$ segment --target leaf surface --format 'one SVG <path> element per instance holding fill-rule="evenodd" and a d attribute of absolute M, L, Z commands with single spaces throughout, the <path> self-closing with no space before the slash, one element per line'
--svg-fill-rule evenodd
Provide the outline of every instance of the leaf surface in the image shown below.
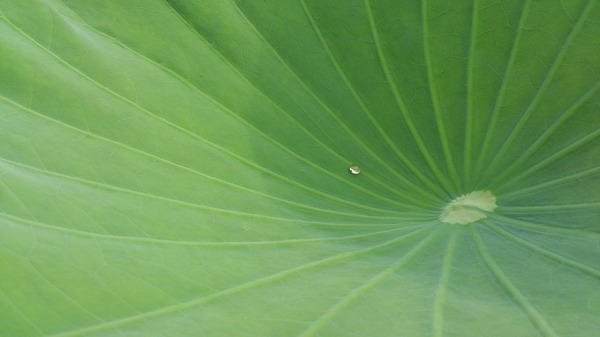
<path fill-rule="evenodd" d="M 422 1 L 360 0 L 343 1 L 139 0 L 0 0 L 0 336 L 433 336 L 590 337 L 600 332 L 600 43 L 600 4 L 595 0 Z M 440 220 L 446 205 L 465 196 L 451 224 Z M 361 173 L 348 172 L 356 164 Z"/>

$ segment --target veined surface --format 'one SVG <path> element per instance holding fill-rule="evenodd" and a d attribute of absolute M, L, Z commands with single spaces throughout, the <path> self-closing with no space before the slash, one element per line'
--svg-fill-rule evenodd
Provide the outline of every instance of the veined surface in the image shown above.
<path fill-rule="evenodd" d="M 591 337 L 600 332 L 600 44 L 600 3 L 596 0 L 501 1 L 293 0 L 287 1 L 197 0 L 0 0 L 0 337 L 69 336 L 278 336 Z M 454 207 L 450 223 L 439 217 L 450 201 Z M 353 164 L 361 166 L 358 176 L 348 173 Z"/>

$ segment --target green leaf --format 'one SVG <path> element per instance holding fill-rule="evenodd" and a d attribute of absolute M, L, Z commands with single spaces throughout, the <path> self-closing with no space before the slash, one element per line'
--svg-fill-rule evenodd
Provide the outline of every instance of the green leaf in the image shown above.
<path fill-rule="evenodd" d="M 591 337 L 600 332 L 600 3 L 595 0 L 501 1 L 277 0 L 0 0 L 0 336 L 322 336 Z"/>

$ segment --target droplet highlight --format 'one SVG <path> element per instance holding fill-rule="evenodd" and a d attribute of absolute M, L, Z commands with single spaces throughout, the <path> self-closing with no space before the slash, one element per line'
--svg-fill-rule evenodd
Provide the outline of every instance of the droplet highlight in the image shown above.
<path fill-rule="evenodd" d="M 358 175 L 361 171 L 360 167 L 356 165 L 353 165 L 349 167 L 349 169 L 350 173 L 354 175 Z"/>

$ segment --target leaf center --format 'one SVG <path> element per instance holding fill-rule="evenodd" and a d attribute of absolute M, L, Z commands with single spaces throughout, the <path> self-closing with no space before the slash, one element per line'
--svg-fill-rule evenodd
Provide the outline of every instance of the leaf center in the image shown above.
<path fill-rule="evenodd" d="M 484 212 L 492 212 L 497 207 L 496 202 L 496 198 L 490 191 L 473 191 L 473 192 L 460 196 L 448 203 L 442 211 L 439 218 L 443 222 L 454 224 L 468 224 L 487 217 Z"/>

